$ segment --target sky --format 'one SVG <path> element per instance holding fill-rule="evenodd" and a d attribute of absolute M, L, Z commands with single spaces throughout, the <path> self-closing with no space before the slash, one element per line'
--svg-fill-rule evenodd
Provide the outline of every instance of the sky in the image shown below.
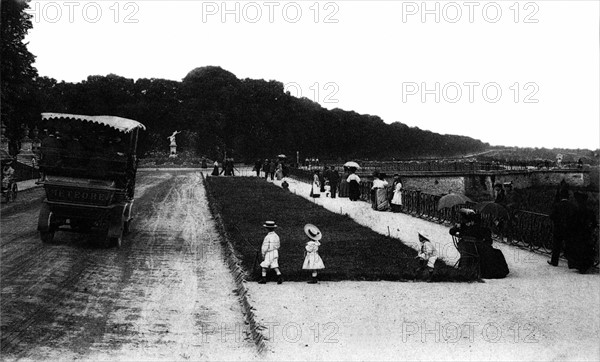
<path fill-rule="evenodd" d="M 30 1 L 33 27 L 26 38 L 28 48 L 37 58 L 34 64 L 40 75 L 70 82 L 79 82 L 91 75 L 115 74 L 129 78 L 160 78 L 180 81 L 193 68 L 211 65 L 223 67 L 238 77 L 281 81 L 292 95 L 307 97 L 328 109 L 339 108 L 379 116 L 387 123 L 398 122 L 439 133 L 466 135 L 494 145 L 529 147 L 596 149 L 600 147 L 600 6 L 598 1 L 381 1 L 371 0 L 319 1 L 170 1 L 158 0 L 128 1 L 44 1 Z"/>

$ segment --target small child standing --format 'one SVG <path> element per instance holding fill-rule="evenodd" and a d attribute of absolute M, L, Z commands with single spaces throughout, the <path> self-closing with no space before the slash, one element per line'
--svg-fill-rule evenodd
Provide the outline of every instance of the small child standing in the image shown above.
<path fill-rule="evenodd" d="M 265 284 L 267 271 L 269 268 L 274 269 L 278 277 L 277 285 L 283 283 L 283 278 L 279 269 L 278 258 L 278 250 L 280 247 L 280 238 L 274 231 L 277 227 L 274 221 L 266 221 L 263 226 L 269 231 L 265 237 L 262 244 L 261 251 L 264 260 L 260 264 L 262 271 L 261 278 L 258 284 Z"/>
<path fill-rule="evenodd" d="M 318 280 L 317 279 L 317 270 L 326 268 L 325 267 L 322 260 L 318 253 L 319 246 L 321 245 L 319 241 L 322 237 L 320 230 L 314 225 L 310 224 L 306 224 L 304 228 L 305 233 L 310 239 L 306 244 L 305 249 L 306 251 L 305 258 L 302 269 L 307 270 L 311 270 L 312 272 L 311 280 L 307 283 L 312 284 L 316 284 Z"/>
<path fill-rule="evenodd" d="M 434 270 L 434 266 L 436 261 L 438 257 L 438 254 L 435 248 L 431 242 L 429 236 L 424 232 L 419 232 L 418 235 L 419 240 L 421 243 L 421 251 L 416 258 L 419 259 L 420 265 L 417 271 L 417 274 L 426 269 L 428 272 L 428 276 L 427 280 L 431 281 Z"/>

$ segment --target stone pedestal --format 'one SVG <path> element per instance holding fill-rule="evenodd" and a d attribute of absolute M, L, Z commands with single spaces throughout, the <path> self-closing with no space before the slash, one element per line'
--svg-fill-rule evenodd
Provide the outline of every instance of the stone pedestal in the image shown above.
<path fill-rule="evenodd" d="M 177 157 L 176 150 L 176 145 L 171 145 L 170 148 L 170 153 L 169 157 L 171 158 L 175 158 Z"/>
<path fill-rule="evenodd" d="M 37 164 L 36 159 L 36 155 L 33 153 L 32 146 L 33 143 L 31 138 L 29 138 L 29 130 L 26 126 L 24 129 L 24 136 L 21 142 L 21 148 L 17 156 L 17 161 L 23 164 L 33 167 Z"/>

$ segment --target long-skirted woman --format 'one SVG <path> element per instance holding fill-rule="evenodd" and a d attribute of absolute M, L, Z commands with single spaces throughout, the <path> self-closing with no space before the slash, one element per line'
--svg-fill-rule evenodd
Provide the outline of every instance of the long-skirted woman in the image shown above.
<path fill-rule="evenodd" d="M 356 172 L 356 168 L 350 168 L 350 175 L 347 177 L 346 181 L 348 182 L 349 193 L 349 197 L 351 201 L 355 201 L 359 200 L 360 196 L 360 177 L 354 172 Z"/>

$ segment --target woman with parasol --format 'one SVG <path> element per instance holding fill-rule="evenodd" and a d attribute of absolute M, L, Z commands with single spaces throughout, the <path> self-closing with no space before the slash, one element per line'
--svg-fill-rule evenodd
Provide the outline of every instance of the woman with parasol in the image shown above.
<path fill-rule="evenodd" d="M 348 162 L 343 166 L 347 167 L 350 173 L 346 180 L 348 184 L 349 193 L 349 197 L 351 201 L 357 201 L 360 196 L 360 182 L 361 182 L 360 178 L 356 173 L 359 166 L 356 162 L 350 161 L 352 162 Z"/>

